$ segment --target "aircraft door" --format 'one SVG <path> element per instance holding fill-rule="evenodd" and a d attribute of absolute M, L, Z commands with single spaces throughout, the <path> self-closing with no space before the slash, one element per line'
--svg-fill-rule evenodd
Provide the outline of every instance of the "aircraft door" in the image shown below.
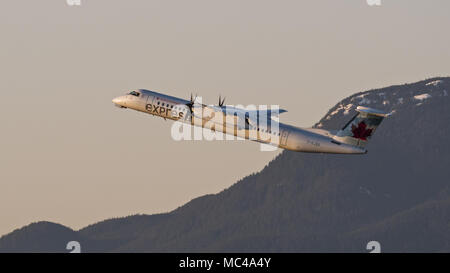
<path fill-rule="evenodd" d="M 281 133 L 280 144 L 281 146 L 285 146 L 287 145 L 287 141 L 289 133 L 289 131 L 287 130 L 282 130 Z"/>
<path fill-rule="evenodd" d="M 154 96 L 150 95 L 147 95 L 145 102 L 145 108 L 147 112 L 152 113 L 153 109 L 152 103 L 153 105 Z"/>

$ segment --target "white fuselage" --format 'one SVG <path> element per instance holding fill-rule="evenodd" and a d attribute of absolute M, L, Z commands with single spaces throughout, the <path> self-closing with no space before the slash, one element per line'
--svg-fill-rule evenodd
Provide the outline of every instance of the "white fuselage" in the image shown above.
<path fill-rule="evenodd" d="M 325 153 L 356 154 L 361 154 L 366 153 L 365 149 L 336 141 L 328 131 L 316 129 L 304 129 L 281 123 L 269 118 L 268 124 L 250 123 L 244 123 L 235 115 L 231 115 L 221 107 L 200 104 L 196 106 L 202 110 L 197 113 L 196 108 L 191 112 L 191 108 L 187 107 L 190 101 L 159 93 L 147 90 L 140 89 L 116 98 L 112 101 L 118 106 L 135 110 L 172 120 L 184 122 L 195 126 L 199 126 L 230 135 L 277 146 L 284 149 L 302 152 Z"/>

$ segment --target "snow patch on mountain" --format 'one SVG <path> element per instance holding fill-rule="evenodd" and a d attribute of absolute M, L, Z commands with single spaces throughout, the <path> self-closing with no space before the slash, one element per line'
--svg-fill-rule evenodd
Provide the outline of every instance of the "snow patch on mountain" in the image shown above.
<path fill-rule="evenodd" d="M 363 98 L 369 94 L 367 91 L 366 93 L 364 93 L 360 95 L 357 96 L 357 98 Z"/>
<path fill-rule="evenodd" d="M 422 94 L 414 96 L 414 99 L 422 101 L 427 99 L 432 97 L 431 96 L 431 95 L 427 93 L 423 93 L 425 94 Z"/>
<path fill-rule="evenodd" d="M 350 110 L 355 106 L 352 104 L 347 104 L 344 108 L 343 106 L 344 110 L 343 114 L 345 115 L 349 114 Z"/>
<path fill-rule="evenodd" d="M 341 111 L 343 110 L 344 111 L 343 114 L 346 115 L 348 114 L 350 110 L 354 107 L 354 104 L 350 104 L 352 103 L 345 105 L 341 104 L 336 108 L 337 109 L 333 111 L 327 116 L 327 120 L 328 119 L 332 118 L 330 117 L 337 114 Z"/>
<path fill-rule="evenodd" d="M 341 108 L 339 108 L 334 111 L 330 113 L 330 116 L 332 116 L 336 114 L 341 110 L 343 109 Z"/>
<path fill-rule="evenodd" d="M 436 80 L 431 82 L 430 82 L 426 84 L 426 86 L 430 86 L 431 85 L 436 86 L 440 84 L 441 82 L 442 84 L 442 80 Z"/>

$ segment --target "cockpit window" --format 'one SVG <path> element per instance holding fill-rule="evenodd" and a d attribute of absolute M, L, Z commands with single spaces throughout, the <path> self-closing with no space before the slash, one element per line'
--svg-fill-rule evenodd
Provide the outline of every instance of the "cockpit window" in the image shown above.
<path fill-rule="evenodd" d="M 135 91 L 131 91 L 129 94 L 134 96 L 139 97 L 140 93 L 139 93 Z"/>

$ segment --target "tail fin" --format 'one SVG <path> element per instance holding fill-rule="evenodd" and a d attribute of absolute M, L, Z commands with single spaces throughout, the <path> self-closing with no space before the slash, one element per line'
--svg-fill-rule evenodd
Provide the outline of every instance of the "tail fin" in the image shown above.
<path fill-rule="evenodd" d="M 364 148 L 368 141 L 374 133 L 376 129 L 380 124 L 384 118 L 390 115 L 379 110 L 373 109 L 366 107 L 359 106 L 355 109 L 358 113 L 345 125 L 343 129 L 338 132 L 334 139 L 340 142 Z"/>

